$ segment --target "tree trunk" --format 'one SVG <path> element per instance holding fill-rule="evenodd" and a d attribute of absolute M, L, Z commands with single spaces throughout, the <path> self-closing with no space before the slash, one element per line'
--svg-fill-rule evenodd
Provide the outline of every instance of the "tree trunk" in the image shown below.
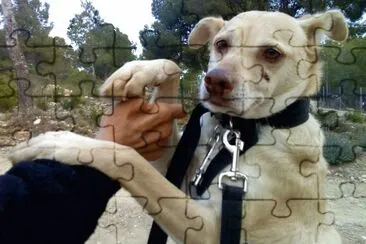
<path fill-rule="evenodd" d="M 1 0 L 4 19 L 5 42 L 8 47 L 7 49 L 15 71 L 16 79 L 17 90 L 18 108 L 19 112 L 23 114 L 29 114 L 30 110 L 32 109 L 33 105 L 32 97 L 30 95 L 26 95 L 26 90 L 30 94 L 30 83 L 28 67 L 25 57 L 19 45 L 18 35 L 14 31 L 17 27 L 13 11 L 12 6 L 11 0 Z"/>

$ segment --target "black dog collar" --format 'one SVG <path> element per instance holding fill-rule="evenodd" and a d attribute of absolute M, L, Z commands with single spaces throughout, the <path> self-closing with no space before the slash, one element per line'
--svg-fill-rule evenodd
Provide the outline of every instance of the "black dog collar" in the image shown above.
<path fill-rule="evenodd" d="M 233 126 L 235 130 L 239 131 L 241 135 L 241 139 L 244 143 L 244 150 L 240 153 L 243 154 L 250 148 L 256 144 L 258 140 L 258 129 L 264 125 L 268 125 L 274 128 L 281 129 L 291 128 L 300 125 L 308 120 L 309 116 L 309 110 L 310 100 L 308 98 L 304 99 L 298 100 L 290 105 L 285 109 L 273 115 L 266 118 L 256 119 L 245 119 L 237 117 L 232 117 L 225 114 L 216 115 L 218 118 L 222 126 L 228 128 L 231 119 Z M 202 181 L 195 189 L 198 196 L 201 196 L 203 193 L 209 186 L 218 173 L 231 163 L 231 154 L 226 149 L 222 149 L 215 157 L 210 164 L 202 177 Z M 190 138 L 199 138 L 193 136 Z M 198 106 L 203 106 L 199 104 Z"/>

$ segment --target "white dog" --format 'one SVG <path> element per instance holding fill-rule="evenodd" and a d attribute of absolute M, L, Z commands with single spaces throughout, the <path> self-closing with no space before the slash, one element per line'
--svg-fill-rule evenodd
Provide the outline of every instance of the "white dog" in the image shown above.
<path fill-rule="evenodd" d="M 222 113 L 246 119 L 268 118 L 274 114 L 285 110 L 299 98 L 311 96 L 320 89 L 321 65 L 317 57 L 322 33 L 337 41 L 346 40 L 348 33 L 344 15 L 334 10 L 312 16 L 296 19 L 282 13 L 253 11 L 242 13 L 228 21 L 214 17 L 204 18 L 196 25 L 189 37 L 189 45 L 196 49 L 209 42 L 210 48 L 210 61 L 200 94 L 204 106 L 214 113 Z M 341 238 L 330 223 L 325 220 L 324 183 L 327 171 L 327 163 L 323 157 L 322 147 L 324 138 L 318 122 L 310 114 L 308 119 L 299 125 L 281 129 L 264 123 L 258 127 L 258 142 L 239 157 L 239 170 L 248 177 L 248 187 L 245 199 L 241 240 L 250 243 L 294 243 L 298 244 L 321 243 L 341 244 Z M 151 165 L 133 149 L 107 141 L 100 141 L 67 132 L 48 132 L 16 147 L 10 158 L 15 162 L 26 159 L 43 158 L 54 158 L 68 164 L 76 164 L 92 160 L 91 166 L 120 181 L 121 185 L 134 196 L 145 197 L 144 206 L 158 224 L 177 242 L 194 243 L 218 243 L 220 238 L 221 192 L 214 183 L 209 188 L 210 198 L 206 200 L 193 200 L 183 191 L 172 185 L 158 171 L 164 171 L 174 150 L 169 150 L 162 160 Z M 114 73 L 102 86 L 102 94 L 121 96 L 142 95 L 146 84 L 160 85 L 154 98 L 178 96 L 179 66 L 167 60 L 148 61 L 134 61 L 126 64 Z M 207 113 L 202 118 L 201 142 L 206 144 L 219 120 Z M 205 148 L 197 148 L 186 177 L 191 180 L 206 154 Z M 231 169 L 229 164 L 224 171 Z"/>

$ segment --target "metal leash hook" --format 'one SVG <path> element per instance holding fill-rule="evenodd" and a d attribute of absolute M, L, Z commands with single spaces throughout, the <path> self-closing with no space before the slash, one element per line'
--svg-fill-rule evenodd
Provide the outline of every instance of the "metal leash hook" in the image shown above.
<path fill-rule="evenodd" d="M 216 126 L 214 130 L 214 135 L 209 140 L 208 144 L 211 144 L 213 140 L 213 143 L 204 160 L 200 166 L 198 170 L 197 168 L 194 176 L 191 182 L 192 182 L 194 187 L 196 187 L 201 183 L 203 174 L 205 173 L 212 160 L 215 155 L 214 154 L 217 150 L 221 150 L 222 146 L 221 138 L 220 134 L 221 128 L 220 126 Z"/>
<path fill-rule="evenodd" d="M 232 162 L 230 170 L 222 173 L 219 175 L 218 184 L 219 189 L 223 189 L 223 185 L 222 184 L 223 178 L 230 178 L 230 180 L 235 182 L 239 179 L 243 180 L 244 185 L 243 187 L 243 191 L 246 192 L 247 190 L 247 176 L 239 171 L 238 166 L 238 161 L 240 154 L 240 150 L 241 152 L 244 148 L 244 143 L 240 138 L 240 132 L 234 130 L 233 131 L 231 119 L 230 122 L 230 130 L 226 130 L 223 136 L 223 141 L 224 145 L 228 151 L 232 154 Z M 234 145 L 230 144 L 229 139 L 230 134 L 234 134 L 235 138 L 235 143 Z"/>

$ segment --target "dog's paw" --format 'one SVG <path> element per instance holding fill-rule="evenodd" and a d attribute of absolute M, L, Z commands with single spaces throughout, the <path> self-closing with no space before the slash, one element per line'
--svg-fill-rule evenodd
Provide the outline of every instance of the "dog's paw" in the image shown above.
<path fill-rule="evenodd" d="M 157 86 L 163 91 L 158 92 L 160 95 L 171 96 L 177 95 L 179 86 L 180 68 L 172 61 L 164 59 L 158 59 L 156 60 L 132 61 L 125 64 L 111 75 L 102 86 L 100 89 L 100 95 L 104 97 L 114 97 L 115 100 L 125 100 L 129 97 L 143 97 L 145 94 L 145 86 Z"/>
<path fill-rule="evenodd" d="M 10 161 L 14 164 L 18 163 L 22 161 L 38 159 L 47 159 L 56 160 L 65 164 L 72 165 L 84 164 L 96 168 L 113 179 L 131 180 L 133 177 L 133 163 L 147 164 L 148 162 L 132 148 L 109 141 L 99 140 L 90 138 L 66 131 L 59 131 L 57 132 L 49 132 L 40 135 L 18 145 L 11 150 L 8 156 Z"/>
<path fill-rule="evenodd" d="M 14 147 L 10 152 L 8 156 L 11 162 L 15 163 L 26 160 L 32 160 L 41 158 L 46 159 L 51 159 L 61 161 L 70 164 L 80 164 L 83 158 L 81 154 L 85 153 L 90 154 L 90 151 L 97 148 L 112 149 L 116 147 L 115 143 L 107 141 L 102 141 L 78 135 L 68 131 L 59 131 L 57 132 L 48 132 L 33 138 Z"/>

